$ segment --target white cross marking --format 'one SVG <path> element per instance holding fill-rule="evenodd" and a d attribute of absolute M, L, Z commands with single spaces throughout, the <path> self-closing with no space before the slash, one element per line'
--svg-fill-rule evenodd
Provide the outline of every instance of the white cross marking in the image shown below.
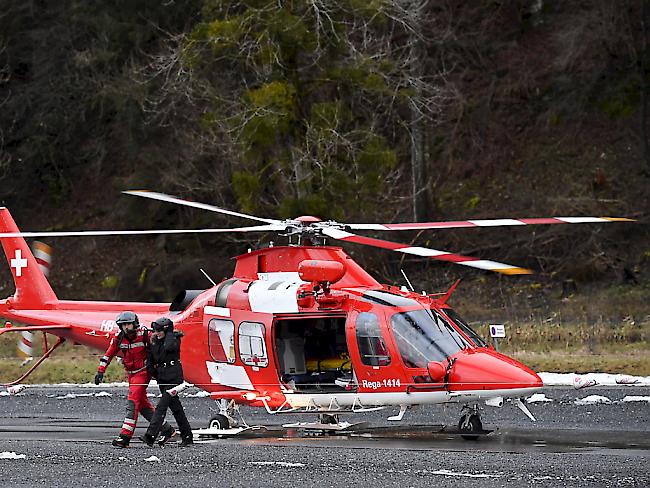
<path fill-rule="evenodd" d="M 19 248 L 15 252 L 15 258 L 11 260 L 10 266 L 16 269 L 16 276 L 19 277 L 22 275 L 22 268 L 27 268 L 27 259 L 22 258 L 22 252 Z"/>

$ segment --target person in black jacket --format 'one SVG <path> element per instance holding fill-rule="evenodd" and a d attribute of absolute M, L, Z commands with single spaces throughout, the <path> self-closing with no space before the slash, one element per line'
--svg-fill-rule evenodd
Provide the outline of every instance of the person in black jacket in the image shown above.
<path fill-rule="evenodd" d="M 180 343 L 183 332 L 173 331 L 173 322 L 168 318 L 162 317 L 152 323 L 153 333 L 149 364 L 152 369 L 152 375 L 157 380 L 162 396 L 155 410 L 155 414 L 145 434 L 139 438 L 151 447 L 158 435 L 166 415 L 168 407 L 172 412 L 178 425 L 181 435 L 181 441 L 180 446 L 184 447 L 193 444 L 193 434 L 178 395 L 172 395 L 167 391 L 184 382 L 182 366 L 180 360 Z"/>

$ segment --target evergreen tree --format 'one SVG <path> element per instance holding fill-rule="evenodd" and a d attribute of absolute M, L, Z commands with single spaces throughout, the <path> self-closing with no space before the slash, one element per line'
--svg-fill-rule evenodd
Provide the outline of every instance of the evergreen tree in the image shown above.
<path fill-rule="evenodd" d="M 423 117 L 434 118 L 440 106 L 440 91 L 435 84 L 421 76 L 415 79 L 409 69 L 412 36 L 410 12 L 397 1 L 381 0 L 368 1 L 350 0 L 341 1 L 205 0 L 200 21 L 187 37 L 180 40 L 167 65 L 159 64 L 166 80 L 172 75 L 184 77 L 186 83 L 167 82 L 167 97 L 178 99 L 179 90 L 201 107 L 201 128 L 216 143 L 224 148 L 223 157 L 231 161 L 231 183 L 233 192 L 244 212 L 255 212 L 261 204 L 277 205 L 281 217 L 312 214 L 330 218 L 367 214 L 390 195 L 396 181 L 402 176 L 397 161 L 409 155 L 396 149 L 411 139 L 406 128 L 412 117 L 412 108 Z"/>

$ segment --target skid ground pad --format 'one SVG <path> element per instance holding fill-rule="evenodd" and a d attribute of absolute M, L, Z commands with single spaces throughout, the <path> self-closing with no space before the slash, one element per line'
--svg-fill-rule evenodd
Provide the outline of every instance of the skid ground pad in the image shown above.
<path fill-rule="evenodd" d="M 212 427 L 201 429 L 195 429 L 192 431 L 195 438 L 231 437 L 249 434 L 250 433 L 259 433 L 266 432 L 268 429 L 264 426 L 251 426 L 247 427 L 241 427 L 225 429 L 212 428 Z"/>
<path fill-rule="evenodd" d="M 334 424 L 332 423 L 308 422 L 299 422 L 297 423 L 283 424 L 283 427 L 289 429 L 295 429 L 308 431 L 329 432 L 352 432 L 365 429 L 369 426 L 369 422 L 362 422 L 354 423 L 342 422 Z"/>

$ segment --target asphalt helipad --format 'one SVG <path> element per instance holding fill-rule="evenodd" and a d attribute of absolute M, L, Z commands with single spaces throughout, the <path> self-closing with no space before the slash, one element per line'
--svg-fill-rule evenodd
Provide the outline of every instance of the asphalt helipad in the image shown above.
<path fill-rule="evenodd" d="M 260 410 L 244 409 L 243 414 L 249 424 L 265 424 L 271 428 L 232 438 L 201 441 L 188 450 L 174 446 L 150 449 L 136 440 L 128 449 L 114 449 L 110 444 L 122 421 L 126 392 L 124 388 L 91 389 L 72 386 L 52 388 L 30 388 L 18 396 L 0 396 L 0 469 L 4 486 L 38 485 L 97 486 L 409 486 L 650 486 L 648 463 L 650 459 L 650 415 L 649 388 L 623 387 L 577 391 L 572 388 L 552 388 L 544 393 L 552 401 L 528 404 L 538 421 L 532 424 L 516 407 L 507 405 L 499 409 L 486 407 L 482 412 L 484 426 L 494 431 L 476 441 L 465 441 L 454 432 L 461 407 L 457 405 L 410 409 L 399 425 L 385 420 L 394 410 L 344 417 L 349 421 L 369 421 L 369 427 L 341 435 L 308 435 L 299 430 L 282 428 L 283 423 L 315 420 L 307 416 L 270 416 Z M 215 403 L 206 398 L 186 398 L 182 401 L 194 428 L 205 427 L 209 417 L 217 411 Z M 587 397 L 607 403 L 580 402 Z"/>

